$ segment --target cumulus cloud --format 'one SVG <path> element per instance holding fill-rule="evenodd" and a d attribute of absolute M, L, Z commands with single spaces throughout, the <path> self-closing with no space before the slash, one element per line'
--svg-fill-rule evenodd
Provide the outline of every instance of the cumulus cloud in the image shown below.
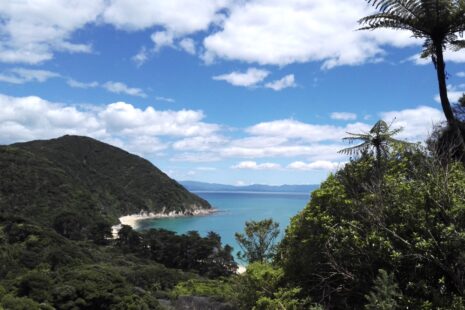
<path fill-rule="evenodd" d="M 424 106 L 420 106 L 414 109 L 407 109 L 399 111 L 395 111 L 385 112 L 380 114 L 381 118 L 388 122 L 393 121 L 393 128 L 402 127 L 405 129 L 398 135 L 399 138 L 408 140 L 414 142 L 420 142 L 425 140 L 431 132 L 434 124 L 440 123 L 445 120 L 443 112 L 435 108 Z"/>
<path fill-rule="evenodd" d="M 285 119 L 283 120 L 278 120 L 267 122 L 263 122 L 247 128 L 247 132 L 254 135 L 267 136 L 281 137 L 304 140 L 313 142 L 324 141 L 337 141 L 346 135 L 346 132 L 355 132 L 366 131 L 370 129 L 369 124 L 359 123 L 355 123 L 349 124 L 343 127 L 331 125 L 318 125 L 305 123 L 291 119 Z"/>
<path fill-rule="evenodd" d="M 120 133 L 127 135 L 162 135 L 179 136 L 184 137 L 210 135 L 219 129 L 218 125 L 200 122 L 205 117 L 201 111 L 186 110 L 174 111 L 169 110 L 163 111 L 156 110 L 152 107 L 147 107 L 145 110 L 137 108 L 130 104 L 123 102 L 118 102 L 107 105 L 104 110 L 99 113 L 99 117 L 103 121 L 107 128 L 113 132 Z"/>
<path fill-rule="evenodd" d="M 60 75 L 57 73 L 45 70 L 39 70 L 20 68 L 14 68 L 4 72 L 0 74 L 0 82 L 3 82 L 15 84 L 22 84 L 33 81 L 38 82 L 44 82 L 51 78 L 59 77 Z"/>
<path fill-rule="evenodd" d="M 386 45 L 401 47 L 421 44 L 420 40 L 412 39 L 410 33 L 402 31 L 379 30 L 370 32 L 364 31 L 354 31 L 360 27 L 356 21 L 374 11 L 362 1 L 353 0 L 254 0 L 253 1 L 239 2 L 230 8 L 230 14 L 224 22 L 221 30 L 206 37 L 204 43 L 206 50 L 204 58 L 210 60 L 218 58 L 237 60 L 264 65 L 277 65 L 282 66 L 297 62 L 320 61 L 323 68 L 328 69 L 341 65 L 355 65 L 364 63 L 368 61 L 378 61 L 385 54 L 381 46 Z"/>
<path fill-rule="evenodd" d="M 190 38 L 184 38 L 179 42 L 179 46 L 185 51 L 188 53 L 193 55 L 196 54 L 196 49 L 194 40 Z"/>
<path fill-rule="evenodd" d="M 265 87 L 268 88 L 272 89 L 276 91 L 279 91 L 286 88 L 292 87 L 296 87 L 295 80 L 295 78 L 293 74 L 289 74 L 291 75 L 286 75 L 286 76 L 278 80 L 265 84 Z"/>
<path fill-rule="evenodd" d="M 385 54 L 383 47 L 387 45 L 398 47 L 421 45 L 421 40 L 413 39 L 408 32 L 383 30 L 368 32 L 355 31 L 359 26 L 356 21 L 361 17 L 372 13 L 373 9 L 361 0 L 252 0 L 248 1 L 220 0 L 199 1 L 187 0 L 154 1 L 148 0 L 96 0 L 87 2 L 59 0 L 47 1 L 32 0 L 28 1 L 10 1 L 0 7 L 2 41 L 0 45 L 0 62 L 20 62 L 34 64 L 52 59 L 55 52 L 87 53 L 92 51 L 92 46 L 87 42 L 76 42 L 73 38 L 74 33 L 88 25 L 98 26 L 108 24 L 125 31 L 140 31 L 154 28 L 158 29 L 152 36 L 156 49 L 169 45 L 193 54 L 202 49 L 202 58 L 208 61 L 218 58 L 281 66 L 293 63 L 315 61 L 322 62 L 322 68 L 327 69 L 342 65 L 356 65 L 371 61 L 379 61 Z M 141 51 L 132 58 L 139 66 L 149 58 L 151 50 Z M 194 42 L 187 37 L 194 34 L 204 36 L 202 48 L 196 48 Z M 465 62 L 465 53 L 459 52 L 445 58 L 452 61 Z"/>
<path fill-rule="evenodd" d="M 338 120 L 342 120 L 346 121 L 351 120 L 355 120 L 357 119 L 357 115 L 355 113 L 345 112 L 334 112 L 330 114 L 331 119 Z"/>
<path fill-rule="evenodd" d="M 98 0 L 86 2 L 80 1 L 69 1 L 65 0 L 43 1 L 34 0 L 32 1 L 10 1 L 3 3 L 0 7 L 0 17 L 3 21 L 0 25 L 0 31 L 2 35 L 2 41 L 0 45 L 0 61 L 12 63 L 25 63 L 36 64 L 53 58 L 53 53 L 57 51 L 80 52 L 91 52 L 91 46 L 83 43 L 75 43 L 70 40 L 71 36 L 74 31 L 83 27 L 87 24 L 95 21 L 104 8 L 105 0 Z"/>
<path fill-rule="evenodd" d="M 288 141 L 286 145 L 272 146 L 261 148 L 253 147 L 227 146 L 218 150 L 221 157 L 232 158 L 230 157 L 253 158 L 289 157 L 293 157 L 304 156 L 315 160 L 324 159 L 337 159 L 343 157 L 337 152 L 344 147 L 342 144 L 299 144 L 294 141 Z"/>
<path fill-rule="evenodd" d="M 128 103 L 119 102 L 101 106 L 72 106 L 59 103 L 54 103 L 35 96 L 25 97 L 13 97 L 0 94 L 0 108 L 2 112 L 0 116 L 0 144 L 8 144 L 13 142 L 52 138 L 66 134 L 87 135 L 139 154 L 151 154 L 159 152 L 168 148 L 174 139 L 195 136 L 213 136 L 219 129 L 218 125 L 201 122 L 204 117 L 203 112 L 190 110 L 170 111 L 159 111 L 149 107 L 145 109 L 139 109 Z"/>
<path fill-rule="evenodd" d="M 116 26 L 117 28 L 127 30 L 141 30 L 157 26 L 163 27 L 172 33 L 180 35 L 192 33 L 205 30 L 213 23 L 218 23 L 225 17 L 221 10 L 227 7 L 231 1 L 227 0 L 215 0 L 203 1 L 181 0 L 160 1 L 144 0 L 112 0 L 103 13 L 103 18 L 106 22 Z"/>
<path fill-rule="evenodd" d="M 273 158 L 294 158 L 295 162 L 288 165 L 286 169 L 311 170 L 332 170 L 338 162 L 343 162 L 347 157 L 336 152 L 347 146 L 340 140 L 350 132 L 363 132 L 369 130 L 373 124 L 359 123 L 351 123 L 341 126 L 311 124 L 288 119 L 260 123 L 244 129 L 240 135 L 226 136 L 221 125 L 205 122 L 205 116 L 202 111 L 188 110 L 157 110 L 152 107 L 140 108 L 125 102 L 116 102 L 105 105 L 76 106 L 50 102 L 38 97 L 15 97 L 0 95 L 0 144 L 37 139 L 44 139 L 69 134 L 87 135 L 107 142 L 139 154 L 158 154 L 168 152 L 170 161 L 193 162 L 211 162 L 226 159 L 244 159 L 235 166 L 239 169 L 284 169 L 274 162 Z M 442 112 L 434 107 L 421 106 L 416 108 L 379 113 L 380 117 L 389 122 L 395 119 L 394 127 L 404 126 L 405 130 L 398 137 L 415 142 L 424 140 L 431 131 L 434 124 L 444 120 Z M 256 159 L 264 159 L 260 164 Z"/>
<path fill-rule="evenodd" d="M 316 161 L 308 163 L 300 161 L 297 161 L 293 162 L 287 166 L 287 168 L 295 170 L 301 170 L 305 171 L 310 170 L 326 170 L 333 171 L 343 166 L 343 164 L 336 162 L 327 161 L 323 160 L 318 160 L 320 161 Z"/>
<path fill-rule="evenodd" d="M 127 86 L 126 84 L 119 82 L 108 81 L 102 85 L 102 87 L 111 92 L 119 94 L 123 93 L 124 94 L 132 96 L 136 96 L 144 98 L 148 96 L 139 88 L 132 88 Z"/>
<path fill-rule="evenodd" d="M 173 46 L 174 39 L 174 35 L 170 32 L 166 31 L 159 31 L 154 33 L 150 36 L 155 45 L 155 50 L 158 51 L 162 48 L 166 46 Z"/>
<path fill-rule="evenodd" d="M 224 74 L 212 77 L 214 80 L 225 81 L 235 86 L 249 87 L 254 86 L 259 83 L 263 81 L 271 72 L 265 70 L 254 68 L 250 68 L 245 72 L 241 72 L 235 71 L 228 74 Z"/>
<path fill-rule="evenodd" d="M 231 167 L 231 168 L 236 169 L 258 170 L 274 170 L 279 169 L 282 167 L 278 164 L 274 163 L 264 163 L 258 164 L 257 162 L 253 161 L 243 161 L 239 163 Z"/>

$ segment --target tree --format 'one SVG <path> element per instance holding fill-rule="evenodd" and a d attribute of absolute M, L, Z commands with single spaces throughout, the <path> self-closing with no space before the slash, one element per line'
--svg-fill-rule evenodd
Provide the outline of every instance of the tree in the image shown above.
<path fill-rule="evenodd" d="M 365 296 L 368 302 L 365 306 L 365 310 L 393 310 L 398 309 L 398 303 L 397 301 L 401 295 L 397 284 L 394 279 L 393 274 L 388 274 L 384 269 L 380 269 L 377 277 L 374 282 L 374 286 L 371 292 Z"/>
<path fill-rule="evenodd" d="M 362 297 L 373 292 L 373 283 L 382 289 L 375 281 L 380 268 L 393 275 L 402 297 L 396 300 L 400 309 L 458 309 L 451 305 L 460 303 L 465 296 L 465 223 L 465 167 L 456 161 L 444 166 L 428 153 L 417 151 L 400 152 L 386 160 L 382 186 L 379 192 L 370 187 L 372 166 L 365 158 L 360 158 L 349 163 L 342 169 L 333 174 L 314 191 L 308 206 L 292 219 L 280 246 L 277 264 L 284 269 L 284 279 L 290 286 L 302 288 L 302 295 L 322 303 L 326 309 L 363 309 L 366 302 Z M 351 188 L 360 183 L 356 191 Z M 345 181 L 350 179 L 352 184 Z"/>
<path fill-rule="evenodd" d="M 364 26 L 360 30 L 372 30 L 380 28 L 387 28 L 399 30 L 408 30 L 412 32 L 414 37 L 424 39 L 422 58 L 431 57 L 437 72 L 437 77 L 442 108 L 448 123 L 452 128 L 457 126 L 455 117 L 448 98 L 446 80 L 445 63 L 443 55 L 443 51 L 447 48 L 457 50 L 465 47 L 465 40 L 458 40 L 465 28 L 465 2 L 461 0 L 366 0 L 368 3 L 373 5 L 379 12 L 361 19 L 358 22 Z"/>
<path fill-rule="evenodd" d="M 397 134 L 403 130 L 399 128 L 391 130 L 390 126 L 384 120 L 380 120 L 366 133 L 347 133 L 351 136 L 342 139 L 351 143 L 355 141 L 361 141 L 362 143 L 358 145 L 340 150 L 339 153 L 350 155 L 357 153 L 366 153 L 372 150 L 374 150 L 377 168 L 380 169 L 382 155 L 386 158 L 389 153 L 389 148 L 394 144 L 410 145 L 410 143 L 392 138 Z"/>
<path fill-rule="evenodd" d="M 255 262 L 260 262 L 265 263 L 272 259 L 276 251 L 276 239 L 279 234 L 279 224 L 270 219 L 267 219 L 259 221 L 246 221 L 244 230 L 245 234 L 237 233 L 234 235 L 236 240 L 243 251 L 237 253 L 239 258 L 250 263 Z"/>

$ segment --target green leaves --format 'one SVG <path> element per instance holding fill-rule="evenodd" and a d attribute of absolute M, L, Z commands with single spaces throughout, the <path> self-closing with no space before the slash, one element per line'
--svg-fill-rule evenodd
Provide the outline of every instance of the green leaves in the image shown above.
<path fill-rule="evenodd" d="M 386 158 L 382 186 L 373 186 L 372 176 L 374 172 L 373 159 L 364 157 L 354 160 L 324 182 L 319 189 L 313 192 L 311 201 L 303 211 L 293 218 L 280 247 L 278 263 L 284 269 L 284 278 L 287 283 L 302 289 L 301 296 L 307 296 L 314 300 L 322 300 L 325 307 L 334 309 L 363 308 L 367 302 L 367 309 L 396 309 L 415 308 L 419 305 L 429 305 L 427 309 L 454 309 L 457 297 L 465 295 L 465 169 L 461 163 L 449 163 L 446 167 L 417 150 L 394 147 L 392 151 L 396 155 Z M 359 296 L 367 296 L 368 300 L 361 300 Z M 388 274 L 383 274 L 379 269 L 385 270 Z"/>
<path fill-rule="evenodd" d="M 235 234 L 236 241 L 238 242 L 243 252 L 238 252 L 238 257 L 250 263 L 257 262 L 265 263 L 272 259 L 276 250 L 276 239 L 279 234 L 279 224 L 270 219 L 267 219 L 259 221 L 251 221 L 245 223 L 244 234 L 238 233 Z"/>

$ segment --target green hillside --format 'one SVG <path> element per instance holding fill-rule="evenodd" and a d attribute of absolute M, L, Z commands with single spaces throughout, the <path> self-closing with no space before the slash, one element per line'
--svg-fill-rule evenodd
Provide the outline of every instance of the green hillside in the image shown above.
<path fill-rule="evenodd" d="M 197 209 L 211 208 L 208 202 L 189 192 L 145 159 L 109 145 L 87 137 L 73 136 L 64 136 L 57 139 L 14 144 L 7 146 L 0 146 L 0 210 L 4 213 L 11 213 L 33 219 L 46 224 L 63 212 L 73 212 L 84 218 L 100 217 L 113 223 L 117 223 L 117 218 L 123 215 L 137 213 L 142 210 L 151 212 L 174 211 L 188 212 Z"/>

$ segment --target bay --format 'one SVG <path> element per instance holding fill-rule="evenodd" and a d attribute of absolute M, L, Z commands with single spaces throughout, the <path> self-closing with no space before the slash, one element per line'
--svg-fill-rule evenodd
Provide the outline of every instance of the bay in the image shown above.
<path fill-rule="evenodd" d="M 309 200 L 309 194 L 305 193 L 268 193 L 246 192 L 196 192 L 196 194 L 205 199 L 219 212 L 204 216 L 181 217 L 154 219 L 149 219 L 138 222 L 138 230 L 145 230 L 153 228 L 161 228 L 173 231 L 180 234 L 195 230 L 204 236 L 211 231 L 218 233 L 221 237 L 223 244 L 228 244 L 234 247 L 234 255 L 240 249 L 234 238 L 235 232 L 243 232 L 245 222 L 253 220 L 257 221 L 262 219 L 271 218 L 280 224 L 280 239 L 283 237 L 285 228 L 289 225 L 290 219 L 305 207 Z"/>

